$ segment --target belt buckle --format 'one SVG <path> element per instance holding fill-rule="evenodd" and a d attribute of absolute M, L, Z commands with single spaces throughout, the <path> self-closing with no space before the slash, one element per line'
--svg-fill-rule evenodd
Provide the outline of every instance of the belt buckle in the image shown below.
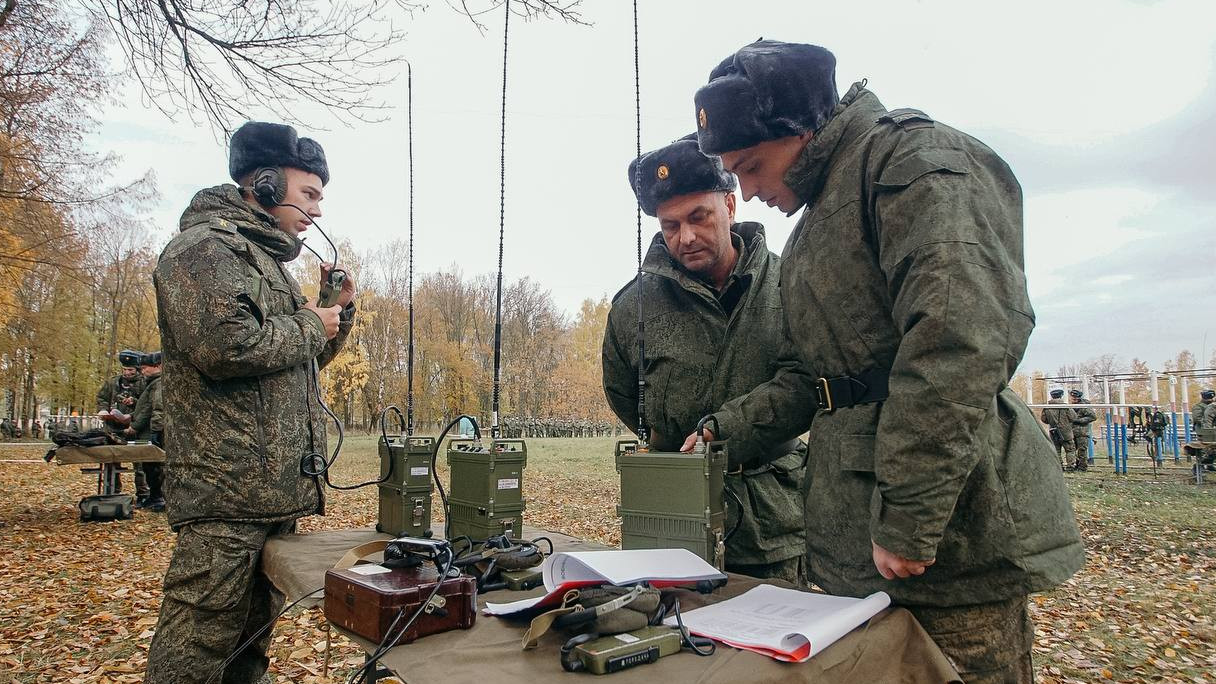
<path fill-rule="evenodd" d="M 830 413 L 834 410 L 828 378 L 820 377 L 817 382 L 818 383 L 816 388 L 818 396 L 818 404 L 821 409 Z"/>

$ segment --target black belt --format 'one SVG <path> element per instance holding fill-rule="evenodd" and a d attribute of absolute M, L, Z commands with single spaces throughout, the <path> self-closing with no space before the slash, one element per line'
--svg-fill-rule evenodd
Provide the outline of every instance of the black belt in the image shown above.
<path fill-rule="evenodd" d="M 872 369 L 855 376 L 819 377 L 816 384 L 816 398 L 819 409 L 829 412 L 862 404 L 884 401 L 889 395 L 888 382 L 888 372 L 884 369 Z"/>

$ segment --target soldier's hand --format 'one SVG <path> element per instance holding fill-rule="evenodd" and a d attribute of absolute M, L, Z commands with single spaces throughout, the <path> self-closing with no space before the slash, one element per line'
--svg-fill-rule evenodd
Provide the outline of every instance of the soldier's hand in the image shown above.
<path fill-rule="evenodd" d="M 690 453 L 695 446 L 697 439 L 697 433 L 694 432 L 687 437 L 683 445 L 681 446 L 680 451 L 684 453 Z M 714 441 L 715 437 L 711 429 L 707 427 L 702 429 L 703 439 L 706 443 Z"/>
<path fill-rule="evenodd" d="M 352 274 L 347 270 L 345 279 L 341 287 L 340 293 L 337 301 L 337 305 L 344 308 L 352 302 L 356 289 L 356 284 Z M 321 285 L 324 285 L 328 280 L 330 272 L 334 270 L 334 264 L 321 263 Z"/>
<path fill-rule="evenodd" d="M 892 580 L 896 578 L 905 578 L 922 575 L 928 567 L 935 563 L 935 559 L 924 561 L 910 560 L 889 551 L 872 541 L 872 553 L 874 563 L 879 572 L 885 579 Z"/>
<path fill-rule="evenodd" d="M 337 335 L 339 328 L 339 316 L 343 307 L 340 305 L 324 308 L 319 307 L 316 300 L 305 305 L 304 308 L 313 312 L 320 318 L 325 330 L 326 338 L 331 340 Z"/>

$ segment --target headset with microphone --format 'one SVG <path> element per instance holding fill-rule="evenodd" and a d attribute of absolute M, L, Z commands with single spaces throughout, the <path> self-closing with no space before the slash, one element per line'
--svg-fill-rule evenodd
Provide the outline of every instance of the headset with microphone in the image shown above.
<path fill-rule="evenodd" d="M 256 170 L 249 189 L 254 198 L 262 207 L 269 209 L 278 206 L 287 206 L 295 209 L 307 218 L 329 244 L 334 255 L 332 262 L 334 268 L 329 272 L 325 282 L 321 285 L 318 297 L 318 307 L 325 308 L 335 306 L 341 293 L 342 286 L 347 277 L 347 271 L 337 268 L 338 249 L 312 216 L 296 205 L 285 202 L 287 191 L 286 176 L 279 167 L 264 167 Z M 324 258 L 301 239 L 301 244 L 323 262 Z"/>

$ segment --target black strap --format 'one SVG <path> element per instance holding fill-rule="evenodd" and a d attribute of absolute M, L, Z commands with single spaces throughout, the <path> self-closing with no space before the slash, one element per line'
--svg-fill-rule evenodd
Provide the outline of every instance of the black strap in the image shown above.
<path fill-rule="evenodd" d="M 816 386 L 816 398 L 819 409 L 829 412 L 862 404 L 884 401 L 889 395 L 888 382 L 889 372 L 884 369 L 872 369 L 855 376 L 819 377 Z"/>

